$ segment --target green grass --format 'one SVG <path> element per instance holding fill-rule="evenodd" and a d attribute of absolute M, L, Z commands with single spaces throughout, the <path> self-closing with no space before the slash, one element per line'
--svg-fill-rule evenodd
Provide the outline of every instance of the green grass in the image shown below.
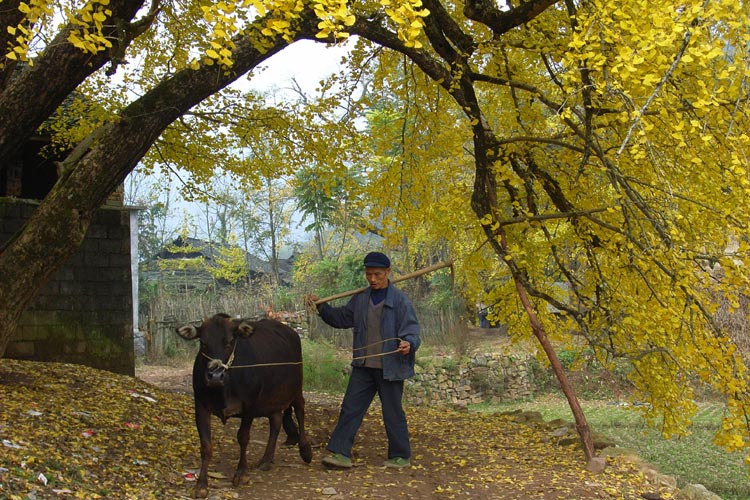
<path fill-rule="evenodd" d="M 698 482 L 726 500 L 750 500 L 750 479 L 741 454 L 728 452 L 712 444 L 713 435 L 720 425 L 722 406 L 716 403 L 700 404 L 690 436 L 668 440 L 664 439 L 659 432 L 648 426 L 633 408 L 613 405 L 605 401 L 580 401 L 591 429 L 610 437 L 620 446 L 633 450 L 647 462 L 653 464 L 660 472 L 676 477 L 679 486 Z M 547 422 L 558 417 L 572 422 L 572 416 L 566 401 L 561 398 L 545 397 L 536 400 L 495 405 L 478 405 L 471 408 L 476 411 L 493 412 L 520 409 L 530 411 L 539 411 Z"/>
<path fill-rule="evenodd" d="M 338 351 L 332 344 L 320 341 L 313 342 L 303 339 L 302 343 L 304 364 L 304 390 L 343 394 L 346 388 L 348 377 L 348 367 L 351 361 L 351 354 Z"/>

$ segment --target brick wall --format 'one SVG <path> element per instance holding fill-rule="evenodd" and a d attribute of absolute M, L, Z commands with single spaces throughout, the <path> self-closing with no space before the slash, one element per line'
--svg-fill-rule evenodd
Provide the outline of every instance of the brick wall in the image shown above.
<path fill-rule="evenodd" d="M 5 356 L 9 358 L 77 363 L 130 375 L 134 375 L 133 324 L 130 243 L 130 211 L 122 208 L 103 208 L 96 214 L 83 244 L 64 267 L 59 270 L 44 287 L 35 301 L 21 319 L 18 330 L 6 349 Z M 39 205 L 35 202 L 9 198 L 0 198 L 0 245 L 8 240 Z"/>

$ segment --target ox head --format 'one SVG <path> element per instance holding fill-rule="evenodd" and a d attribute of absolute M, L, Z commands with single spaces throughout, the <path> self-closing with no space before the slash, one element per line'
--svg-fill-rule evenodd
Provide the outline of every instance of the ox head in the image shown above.
<path fill-rule="evenodd" d="M 204 359 L 205 363 L 204 377 L 208 387 L 221 387 L 228 381 L 228 371 L 234 360 L 234 354 L 237 338 L 251 336 L 254 327 L 243 319 L 233 319 L 225 314 L 217 314 L 204 320 L 200 326 L 189 324 L 184 325 L 177 328 L 178 335 L 187 340 L 199 340 L 201 345 L 198 357 Z"/>

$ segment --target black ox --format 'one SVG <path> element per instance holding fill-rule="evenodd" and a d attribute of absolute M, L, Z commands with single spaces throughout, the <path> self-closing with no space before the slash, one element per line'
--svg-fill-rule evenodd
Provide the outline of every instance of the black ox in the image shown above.
<path fill-rule="evenodd" d="M 187 325 L 177 328 L 177 334 L 188 340 L 199 339 L 201 345 L 193 366 L 193 386 L 195 401 L 195 419 L 200 440 L 201 466 L 195 491 L 195 497 L 205 497 L 208 493 L 208 467 L 212 454 L 210 416 L 216 414 L 225 424 L 228 417 L 239 417 L 241 421 L 237 436 L 240 449 L 239 461 L 233 480 L 235 486 L 248 483 L 246 452 L 252 422 L 255 417 L 268 417 L 270 429 L 266 449 L 257 466 L 263 470 L 271 469 L 278 437 L 282 424 L 287 436 L 286 444 L 298 444 L 301 457 L 307 463 L 311 462 L 312 450 L 304 428 L 303 374 L 301 344 L 298 334 L 288 326 L 275 320 L 252 321 L 232 318 L 223 313 L 207 319 L 198 327 Z M 298 430 L 291 415 L 293 409 L 297 420 Z"/>

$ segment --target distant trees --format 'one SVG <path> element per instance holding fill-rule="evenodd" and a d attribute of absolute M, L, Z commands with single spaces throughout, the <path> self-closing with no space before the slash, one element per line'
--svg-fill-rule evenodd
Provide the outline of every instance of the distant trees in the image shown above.
<path fill-rule="evenodd" d="M 172 207 L 172 193 L 169 187 L 170 183 L 168 179 L 162 177 L 161 182 L 153 182 L 153 178 L 147 178 L 141 171 L 135 171 L 128 178 L 125 188 L 125 205 L 137 207 L 139 261 L 143 262 L 152 258 L 170 242 L 174 239 L 178 229 L 169 220 Z"/>
<path fill-rule="evenodd" d="M 343 177 L 322 175 L 320 169 L 308 166 L 300 170 L 294 178 L 294 195 L 296 202 L 296 207 L 302 215 L 302 222 L 311 221 L 303 228 L 313 234 L 318 257 L 321 260 L 326 259 L 330 254 L 341 255 L 333 249 L 329 248 L 327 232 L 333 233 L 336 248 L 342 249 L 349 232 L 363 229 L 361 207 L 358 193 L 362 188 L 363 180 L 357 167 L 352 167 L 346 170 Z"/>

